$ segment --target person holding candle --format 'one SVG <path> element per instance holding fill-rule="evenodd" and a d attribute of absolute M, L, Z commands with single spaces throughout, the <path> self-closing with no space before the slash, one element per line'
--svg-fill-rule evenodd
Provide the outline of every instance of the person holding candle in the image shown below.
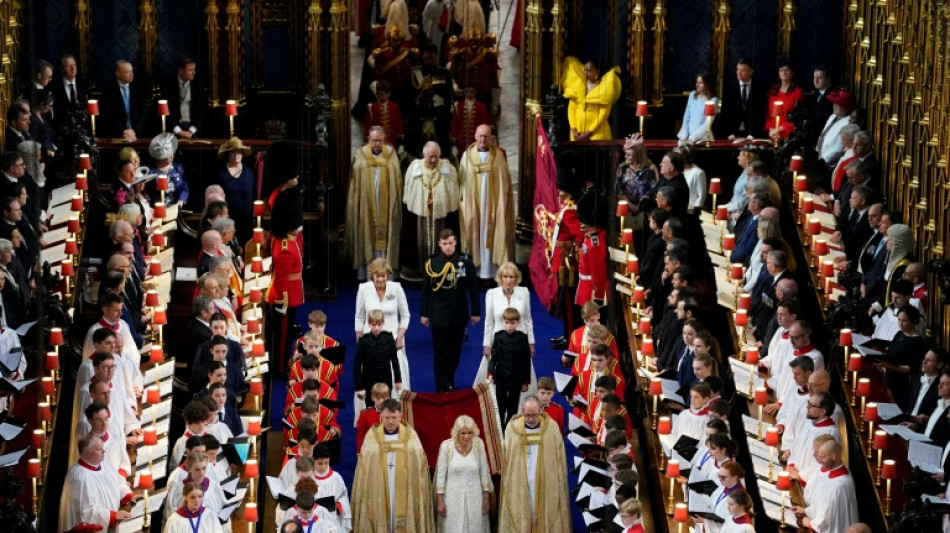
<path fill-rule="evenodd" d="M 785 140 L 794 129 L 794 125 L 788 119 L 789 114 L 796 110 L 801 102 L 803 91 L 795 82 L 795 73 L 790 63 L 785 60 L 779 61 L 777 77 L 768 93 L 767 109 L 769 114 L 765 119 L 764 130 L 769 131 L 769 138 Z M 776 110 L 781 112 L 776 114 Z"/>
<path fill-rule="evenodd" d="M 687 142 L 691 144 L 706 141 L 713 141 L 712 133 L 708 131 L 708 124 L 706 112 L 706 106 L 713 105 L 713 118 L 718 112 L 718 98 L 712 93 L 716 83 L 711 73 L 705 72 L 698 74 L 695 78 L 695 90 L 691 91 L 688 96 L 686 108 L 683 115 L 682 124 L 677 136 L 681 144 Z"/>
<path fill-rule="evenodd" d="M 753 503 L 748 493 L 743 490 L 737 490 L 730 493 L 727 499 L 727 517 L 719 533 L 755 533 L 753 522 L 755 514 L 753 510 Z"/>
<path fill-rule="evenodd" d="M 161 533 L 221 533 L 223 530 L 217 516 L 203 505 L 205 494 L 203 485 L 193 481 L 187 481 L 182 490 L 184 504 L 173 513 L 169 514 Z"/>
<path fill-rule="evenodd" d="M 183 166 L 179 163 L 174 161 L 174 157 L 178 141 L 165 134 L 154 137 L 148 148 L 149 154 L 155 161 L 155 165 L 148 173 L 158 175 L 159 179 L 150 182 L 147 187 L 150 198 L 160 199 L 160 192 L 157 188 L 159 180 L 163 177 L 167 178 L 167 189 L 165 193 L 165 204 L 169 206 L 176 205 L 180 207 L 187 203 L 189 192 L 188 182 L 185 178 Z"/>
<path fill-rule="evenodd" d="M 185 501 L 185 487 L 194 484 L 205 494 L 203 504 L 209 511 L 213 511 L 209 518 L 213 517 L 217 523 L 216 513 L 226 504 L 227 499 L 218 481 L 208 476 L 208 461 L 204 453 L 193 451 L 187 458 L 185 464 L 187 471 L 187 476 L 180 482 L 173 483 L 169 480 L 163 514 L 167 521 Z M 230 521 L 221 528 L 227 533 L 231 530 Z"/>
<path fill-rule="evenodd" d="M 842 460 L 842 447 L 835 439 L 822 444 L 815 455 L 820 467 L 816 474 L 814 480 L 807 485 L 803 494 L 805 506 L 792 506 L 791 511 L 797 516 L 802 517 L 803 526 L 817 533 L 829 533 L 845 531 L 858 520 L 857 496 L 853 477 Z"/>
<path fill-rule="evenodd" d="M 105 446 L 101 438 L 87 433 L 79 439 L 77 444 L 80 457 L 77 463 L 70 468 L 61 491 L 58 531 L 67 531 L 82 523 L 96 524 L 102 529 L 110 529 L 116 526 L 117 521 L 130 518 L 131 514 L 127 511 L 120 510 L 120 507 L 140 498 L 130 490 L 129 486 L 112 465 L 104 460 L 105 454 Z"/>
<path fill-rule="evenodd" d="M 218 176 L 218 182 L 224 190 L 229 209 L 227 213 L 232 214 L 237 226 L 237 237 L 240 242 L 245 242 L 250 239 L 253 213 L 253 204 L 255 197 L 255 187 L 257 179 L 252 168 L 243 164 L 243 158 L 251 154 L 251 148 L 244 145 L 240 138 L 233 137 L 221 145 L 218 150 L 218 156 L 225 161 L 224 166 Z"/>

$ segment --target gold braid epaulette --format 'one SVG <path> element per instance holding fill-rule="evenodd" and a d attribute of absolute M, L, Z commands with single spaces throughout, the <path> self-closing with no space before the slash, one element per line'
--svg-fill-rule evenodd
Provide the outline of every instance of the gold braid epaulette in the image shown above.
<path fill-rule="evenodd" d="M 455 287 L 456 280 L 455 275 L 455 266 L 452 262 L 447 261 L 440 272 L 437 273 L 432 270 L 431 259 L 426 262 L 426 275 L 434 280 L 438 279 L 438 283 L 435 283 L 432 289 L 434 292 L 440 290 L 446 282 L 450 280 L 449 285 L 445 288 L 450 289 Z"/>

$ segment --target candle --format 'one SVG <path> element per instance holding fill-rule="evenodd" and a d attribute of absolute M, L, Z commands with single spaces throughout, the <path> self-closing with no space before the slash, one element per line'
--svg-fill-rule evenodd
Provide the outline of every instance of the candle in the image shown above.
<path fill-rule="evenodd" d="M 154 324 L 159 325 L 167 325 L 167 317 L 165 308 L 161 307 L 156 307 L 154 310 L 152 320 Z"/>
<path fill-rule="evenodd" d="M 736 263 L 731 265 L 731 280 L 739 280 L 743 279 L 743 267 L 741 263 Z"/>
<path fill-rule="evenodd" d="M 156 180 L 156 189 L 159 191 L 168 191 L 168 179 L 167 175 L 159 175 Z"/>
<path fill-rule="evenodd" d="M 805 214 L 810 214 L 814 213 L 814 199 L 810 197 L 803 199 L 802 208 L 802 212 Z"/>
<path fill-rule="evenodd" d="M 641 334 L 648 335 L 652 333 L 652 319 L 648 317 L 641 317 L 639 324 L 639 331 Z"/>
<path fill-rule="evenodd" d="M 896 476 L 896 462 L 891 459 L 883 460 L 883 464 L 881 472 L 881 477 L 885 479 L 894 479 Z"/>
<path fill-rule="evenodd" d="M 862 368 L 863 361 L 860 353 L 852 353 L 849 359 L 848 370 L 852 372 L 859 372 Z"/>
<path fill-rule="evenodd" d="M 633 245 L 633 230 L 629 228 L 623 230 L 622 237 L 622 244 L 626 246 Z"/>
<path fill-rule="evenodd" d="M 67 255 L 74 255 L 78 254 L 78 246 L 75 238 L 67 238 L 65 244 L 65 250 L 64 250 Z"/>
<path fill-rule="evenodd" d="M 668 461 L 665 475 L 670 478 L 674 478 L 679 477 L 680 473 L 680 466 L 679 461 L 675 459 L 672 459 Z"/>
<path fill-rule="evenodd" d="M 816 218 L 811 218 L 808 225 L 809 235 L 814 236 L 820 234 L 820 229 L 821 227 L 820 220 Z"/>
<path fill-rule="evenodd" d="M 783 101 L 778 100 L 774 102 L 773 101 L 772 115 L 777 118 L 781 116 L 783 112 Z"/>
<path fill-rule="evenodd" d="M 95 99 L 91 99 L 87 101 L 87 113 L 93 116 L 97 116 L 99 113 L 98 101 Z"/>
<path fill-rule="evenodd" d="M 722 248 L 727 251 L 731 251 L 735 249 L 736 242 L 736 238 L 734 234 L 730 233 L 725 235 Z"/>
<path fill-rule="evenodd" d="M 259 217 L 264 215 L 265 211 L 265 203 L 261 200 L 256 200 L 253 205 L 253 216 Z"/>
<path fill-rule="evenodd" d="M 166 116 L 170 115 L 169 106 L 167 100 L 158 100 L 157 105 L 157 111 L 160 116 Z"/>
<path fill-rule="evenodd" d="M 41 465 L 40 460 L 36 458 L 33 458 L 28 461 L 28 466 L 27 473 L 30 478 L 39 478 L 41 475 Z"/>
<path fill-rule="evenodd" d="M 644 288 L 638 285 L 634 287 L 633 296 L 633 301 L 636 303 L 642 303 L 645 301 L 645 297 Z"/>
<path fill-rule="evenodd" d="M 159 385 L 154 385 L 146 388 L 146 397 L 147 403 L 152 404 L 157 404 L 161 402 L 161 391 Z"/>
<path fill-rule="evenodd" d="M 706 101 L 704 107 L 704 116 L 709 117 L 715 117 L 716 113 L 715 103 L 711 101 Z"/>
<path fill-rule="evenodd" d="M 254 459 L 250 459 L 245 462 L 245 469 L 244 473 L 247 478 L 255 478 L 259 477 L 259 468 L 258 461 Z"/>
<path fill-rule="evenodd" d="M 721 180 L 718 178 L 712 178 L 709 185 L 709 194 L 721 194 Z"/>
<path fill-rule="evenodd" d="M 800 175 L 796 177 L 794 188 L 796 192 L 807 192 L 807 176 Z"/>
<path fill-rule="evenodd" d="M 839 346 L 853 346 L 852 333 L 852 329 L 844 328 L 839 331 Z"/>
<path fill-rule="evenodd" d="M 724 221 L 728 220 L 728 211 L 726 206 L 722 205 L 717 206 L 716 216 L 716 220 L 720 221 Z"/>
<path fill-rule="evenodd" d="M 78 174 L 75 181 L 74 186 L 76 190 L 81 191 L 88 189 L 88 178 L 82 174 Z"/>
<path fill-rule="evenodd" d="M 250 302 L 256 304 L 261 303 L 262 299 L 262 292 L 260 288 L 254 287 L 256 288 L 251 288 L 249 295 Z"/>
<path fill-rule="evenodd" d="M 250 523 L 256 523 L 258 520 L 258 510 L 257 503 L 253 502 L 246 502 L 244 510 L 244 521 Z"/>
<path fill-rule="evenodd" d="M 150 290 L 146 292 L 146 296 L 145 300 L 148 307 L 155 307 L 159 305 L 159 296 L 156 290 Z"/>
<path fill-rule="evenodd" d="M 260 323 L 258 318 L 250 318 L 247 323 L 247 332 L 251 334 L 260 334 Z"/>
<path fill-rule="evenodd" d="M 747 349 L 745 358 L 745 362 L 750 365 L 757 365 L 759 361 L 759 351 L 758 347 L 752 346 Z"/>
<path fill-rule="evenodd" d="M 620 200 L 617 205 L 616 214 L 619 217 L 623 217 L 628 215 L 629 209 L 628 201 L 624 200 Z"/>
<path fill-rule="evenodd" d="M 798 155 L 793 155 L 790 160 L 789 165 L 789 171 L 796 172 L 801 171 L 802 167 L 802 157 Z"/>
<path fill-rule="evenodd" d="M 37 415 L 39 420 L 43 421 L 47 421 L 51 420 L 51 416 L 50 403 L 42 402 L 37 404 Z"/>
<path fill-rule="evenodd" d="M 780 441 L 779 436 L 778 429 L 774 427 L 766 429 L 765 442 L 766 446 L 778 446 Z"/>
<path fill-rule="evenodd" d="M 877 421 L 878 415 L 878 404 L 874 402 L 866 404 L 865 413 L 864 419 L 869 422 L 873 422 Z"/>
<path fill-rule="evenodd" d="M 663 390 L 662 385 L 662 379 L 657 377 L 651 378 L 649 389 L 649 394 L 654 395 L 658 395 L 662 394 Z"/>
<path fill-rule="evenodd" d="M 85 171 L 87 170 L 91 170 L 92 166 L 90 154 L 86 153 L 80 153 L 78 161 L 78 168 Z"/>
<path fill-rule="evenodd" d="M 75 234 L 80 231 L 80 222 L 78 217 L 73 216 L 68 218 L 67 225 L 67 231 L 70 233 Z"/>
<path fill-rule="evenodd" d="M 776 488 L 781 491 L 789 491 L 791 486 L 790 479 L 790 475 L 788 471 L 783 471 L 778 474 L 776 484 Z"/>
<path fill-rule="evenodd" d="M 877 430 L 874 434 L 873 445 L 873 449 L 879 450 L 883 450 L 887 448 L 888 435 L 886 431 L 882 430 Z"/>
<path fill-rule="evenodd" d="M 675 522 L 682 524 L 687 522 L 689 519 L 688 512 L 688 508 L 687 504 L 683 503 L 678 503 L 675 505 L 673 518 Z"/>
<path fill-rule="evenodd" d="M 751 305 L 751 294 L 743 292 L 739 296 L 737 307 L 740 309 L 749 310 Z"/>
<path fill-rule="evenodd" d="M 252 355 L 255 357 L 263 357 L 265 354 L 265 348 L 264 341 L 260 339 L 255 339 L 252 344 Z"/>
<path fill-rule="evenodd" d="M 648 112 L 648 105 L 647 101 L 641 100 L 637 102 L 636 112 L 636 116 L 643 117 L 647 116 Z"/>
<path fill-rule="evenodd" d="M 735 314 L 735 325 L 741 327 L 746 327 L 748 324 L 748 319 L 747 310 L 743 309 L 738 309 Z"/>
<path fill-rule="evenodd" d="M 858 396 L 865 397 L 870 394 L 870 378 L 860 378 L 858 381 L 857 387 L 856 389 Z"/>
<path fill-rule="evenodd" d="M 641 349 L 641 353 L 646 356 L 654 356 L 654 349 L 653 340 L 648 338 L 642 341 Z"/>
<path fill-rule="evenodd" d="M 32 443 L 35 448 L 40 449 L 45 448 L 47 440 L 46 437 L 46 433 L 41 429 L 34 429 L 32 435 Z"/>
<path fill-rule="evenodd" d="M 161 247 L 165 246 L 164 234 L 162 230 L 157 230 L 152 234 L 151 239 L 152 245 L 157 247 Z"/>
<path fill-rule="evenodd" d="M 154 216 L 159 219 L 164 219 L 167 215 L 165 203 L 157 202 L 154 205 Z"/>
<path fill-rule="evenodd" d="M 829 250 L 827 240 L 823 239 L 818 239 L 815 243 L 814 253 L 818 256 L 824 256 L 828 254 Z"/>
<path fill-rule="evenodd" d="M 252 259 L 251 272 L 255 274 L 263 274 L 263 261 L 261 257 L 253 257 Z"/>
<path fill-rule="evenodd" d="M 261 419 L 249 419 L 248 424 L 247 433 L 252 436 L 257 436 L 261 434 Z"/>
<path fill-rule="evenodd" d="M 658 423 L 658 434 L 663 435 L 667 435 L 671 433 L 671 417 L 664 416 L 659 418 Z"/>
<path fill-rule="evenodd" d="M 153 426 L 144 428 L 143 433 L 143 441 L 144 445 L 149 446 L 153 446 L 157 444 L 157 428 Z"/>
<path fill-rule="evenodd" d="M 75 273 L 74 268 L 74 264 L 72 259 L 64 259 L 61 264 L 61 274 L 66 277 L 72 276 Z"/>
<path fill-rule="evenodd" d="M 764 387 L 759 387 L 755 389 L 754 396 L 754 403 L 757 405 L 763 405 L 767 404 L 767 389 Z"/>
<path fill-rule="evenodd" d="M 253 242 L 257 244 L 263 244 L 265 241 L 264 236 L 264 232 L 263 228 L 253 228 L 252 238 Z"/>
<path fill-rule="evenodd" d="M 63 332 L 61 328 L 54 327 L 50 329 L 49 336 L 49 344 L 53 346 L 60 346 L 64 344 L 64 339 Z"/>
<path fill-rule="evenodd" d="M 149 262 L 149 270 L 148 272 L 150 276 L 160 276 L 162 272 L 162 265 L 160 260 L 154 259 Z"/>
<path fill-rule="evenodd" d="M 152 474 L 151 471 L 146 470 L 139 474 L 138 487 L 145 490 L 150 490 L 154 487 Z"/>
<path fill-rule="evenodd" d="M 263 385 L 260 378 L 256 377 L 250 380 L 249 387 L 249 393 L 252 395 L 259 396 L 263 394 Z"/>
<path fill-rule="evenodd" d="M 238 112 L 237 111 L 237 105 L 235 100 L 226 100 L 225 105 L 225 115 L 230 117 L 237 116 Z"/>
<path fill-rule="evenodd" d="M 638 259 L 635 255 L 634 257 L 629 258 L 626 265 L 627 273 L 639 273 L 639 263 Z"/>
<path fill-rule="evenodd" d="M 59 370 L 60 367 L 58 354 L 55 352 L 47 352 L 46 365 L 47 370 Z"/>
<path fill-rule="evenodd" d="M 149 361 L 152 363 L 161 363 L 164 359 L 164 355 L 162 346 L 152 346 L 150 353 Z"/>
<path fill-rule="evenodd" d="M 822 262 L 822 266 L 821 273 L 822 276 L 828 278 L 834 276 L 834 264 L 832 261 L 828 260 Z"/>
<path fill-rule="evenodd" d="M 71 211 L 78 212 L 83 210 L 83 197 L 79 195 L 75 195 L 71 197 L 70 207 Z"/>

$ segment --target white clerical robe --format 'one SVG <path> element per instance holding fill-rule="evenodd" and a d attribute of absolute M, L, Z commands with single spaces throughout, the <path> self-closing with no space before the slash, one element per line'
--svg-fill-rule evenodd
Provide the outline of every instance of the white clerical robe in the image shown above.
<path fill-rule="evenodd" d="M 314 510 L 314 514 L 308 522 L 300 518 L 296 506 L 285 510 L 282 515 L 278 514 L 281 519 L 279 523 L 290 521 L 296 522 L 302 526 L 304 533 L 341 533 L 337 525 L 328 516 L 326 509 L 315 504 Z"/>
<path fill-rule="evenodd" d="M 162 533 L 221 533 L 223 529 L 214 511 L 203 506 L 198 519 L 183 516 L 177 512 L 172 513 L 166 521 Z"/>
<path fill-rule="evenodd" d="M 388 490 L 390 518 L 390 531 L 395 531 L 395 522 L 396 518 L 395 514 L 396 504 L 396 455 L 395 451 L 389 451 L 386 458 L 388 473 Z M 399 441 L 399 432 L 392 434 L 388 434 L 384 433 L 384 439 L 390 442 Z"/>
<path fill-rule="evenodd" d="M 779 411 L 776 415 L 776 425 L 784 428 L 783 433 L 783 438 L 793 438 L 795 427 L 806 412 L 808 400 L 810 396 L 807 387 L 795 387 L 787 392 L 785 396 L 781 398 L 781 407 Z"/>
<path fill-rule="evenodd" d="M 168 489 L 163 510 L 163 515 L 166 519 L 184 504 L 184 497 L 183 493 L 184 485 L 191 479 L 186 475 L 180 478 L 173 484 L 170 478 L 167 484 Z M 204 479 L 207 486 L 204 492 L 203 506 L 210 511 L 216 513 L 221 510 L 228 501 L 219 483 L 215 480 L 206 476 Z M 226 531 L 230 531 L 230 525 L 228 524 L 222 528 Z"/>
<path fill-rule="evenodd" d="M 791 350 L 786 354 L 787 360 L 782 374 L 776 378 L 776 387 L 770 379 L 769 386 L 775 390 L 777 398 L 783 398 L 792 390 L 797 386 L 794 381 L 793 373 L 788 365 L 791 361 L 800 356 L 808 356 L 813 360 L 816 371 L 824 369 L 824 362 L 822 354 L 817 349 L 810 349 L 804 350 Z"/>
<path fill-rule="evenodd" d="M 708 422 L 708 404 L 695 411 L 691 408 L 683 411 L 676 417 L 676 426 L 673 431 L 677 435 L 677 439 L 682 436 L 688 436 L 702 442 L 706 439 L 705 430 L 706 423 Z"/>
<path fill-rule="evenodd" d="M 316 498 L 333 497 L 338 506 L 341 513 L 334 516 L 335 519 L 343 533 L 349 533 L 352 529 L 352 520 L 350 502 L 346 485 L 341 475 L 330 468 L 327 472 L 321 475 L 315 472 L 314 478 L 318 485 L 319 490 Z"/>
<path fill-rule="evenodd" d="M 525 447 L 527 481 L 529 494 L 530 510 L 534 523 L 538 522 L 535 516 L 536 488 L 537 471 L 538 459 L 538 444 L 527 444 Z M 540 425 L 535 428 L 525 427 L 525 434 L 536 434 L 540 433 L 541 428 Z"/>
<path fill-rule="evenodd" d="M 58 531 L 66 531 L 83 522 L 92 523 L 102 526 L 103 530 L 109 530 L 114 514 L 125 500 L 131 499 L 132 493 L 128 486 L 111 464 L 103 463 L 94 467 L 80 460 L 68 473 L 62 491 L 63 496 L 60 502 L 60 513 Z"/>
<path fill-rule="evenodd" d="M 125 321 L 121 319 L 115 324 L 110 324 L 103 318 L 91 326 L 87 332 L 84 342 L 82 360 L 90 358 L 95 351 L 95 347 L 92 340 L 94 332 L 99 329 L 105 327 L 110 327 L 121 340 L 123 344 L 123 354 L 129 356 L 137 369 L 141 362 L 141 357 L 130 331 L 130 327 Z"/>
<path fill-rule="evenodd" d="M 101 435 L 96 435 L 102 439 L 105 450 L 104 462 L 111 464 L 118 472 L 121 477 L 126 477 L 132 472 L 130 458 L 127 451 L 125 439 L 120 435 L 116 435 L 108 431 Z"/>
<path fill-rule="evenodd" d="M 136 386 L 141 389 L 144 383 L 140 368 L 136 366 L 132 360 L 121 353 L 114 354 L 116 369 L 113 379 L 122 382 L 128 403 L 133 406 L 137 406 L 137 399 L 135 395 Z M 77 378 L 76 382 L 81 384 L 88 383 L 94 374 L 92 359 L 91 357 L 82 362 L 77 372 Z"/>
<path fill-rule="evenodd" d="M 761 364 L 770 370 L 770 377 L 767 382 L 772 390 L 777 390 L 780 377 L 784 372 L 792 372 L 788 365 L 791 359 L 790 356 L 793 349 L 789 338 L 782 338 L 787 334 L 787 330 L 780 327 L 773 336 L 768 347 L 768 355 L 761 360 Z"/>
<path fill-rule="evenodd" d="M 843 465 L 834 469 L 829 469 L 822 467 L 816 471 L 814 478 L 806 487 L 803 495 L 806 503 L 805 513 L 811 519 L 811 528 L 817 533 L 835 533 L 847 531 L 850 525 L 858 520 L 857 500 L 853 478 L 846 467 Z"/>
<path fill-rule="evenodd" d="M 142 428 L 134 406 L 128 400 L 122 380 L 113 378 L 110 382 L 110 387 L 112 391 L 110 398 L 110 424 L 114 423 L 114 427 L 118 428 L 122 436 L 126 435 L 132 431 Z M 93 402 L 89 390 L 90 380 L 81 385 L 77 393 L 77 402 L 75 415 L 77 419 L 84 418 L 83 411 Z M 89 432 L 85 430 L 82 434 Z"/>
<path fill-rule="evenodd" d="M 788 465 L 796 467 L 799 471 L 799 477 L 807 483 L 811 482 L 818 468 L 818 464 L 814 457 L 814 439 L 820 435 L 827 434 L 833 436 L 836 441 L 841 443 L 842 439 L 837 425 L 831 417 L 816 421 L 809 421 L 810 423 L 804 425 L 789 449 Z"/>

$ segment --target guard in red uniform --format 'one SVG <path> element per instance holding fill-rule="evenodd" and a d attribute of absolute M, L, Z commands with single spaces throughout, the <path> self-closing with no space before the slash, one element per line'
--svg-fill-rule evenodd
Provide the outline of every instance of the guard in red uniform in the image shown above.
<path fill-rule="evenodd" d="M 405 135 L 403 119 L 400 106 L 395 102 L 390 101 L 391 89 L 388 80 L 381 80 L 376 83 L 375 90 L 377 101 L 369 104 L 363 126 L 363 139 L 368 139 L 370 127 L 381 126 L 394 146 L 402 145 Z"/>
<path fill-rule="evenodd" d="M 476 88 L 470 84 L 464 88 L 464 99 L 455 103 L 452 110 L 452 118 L 450 130 L 450 141 L 460 154 L 464 152 L 475 140 L 475 130 L 479 125 L 492 123 L 491 116 L 486 105 L 476 99 Z"/>
<path fill-rule="evenodd" d="M 275 235 L 275 249 L 272 256 L 272 279 L 266 295 L 269 311 L 268 323 L 272 326 L 267 328 L 271 352 L 277 359 L 271 361 L 272 368 L 276 365 L 282 374 L 287 373 L 287 363 L 293 353 L 291 329 L 294 324 L 297 309 L 304 301 L 302 274 L 303 268 L 301 251 L 296 240 L 297 229 L 293 229 L 284 235 Z"/>
<path fill-rule="evenodd" d="M 575 178 L 576 166 L 576 152 L 565 152 L 557 158 L 557 182 L 560 204 L 560 208 L 555 219 L 551 257 L 551 274 L 557 277 L 559 286 L 555 316 L 562 319 L 564 329 L 562 336 L 550 340 L 554 349 L 567 349 L 569 336 L 581 323 L 580 307 L 574 305 L 577 282 L 577 257 L 584 240 L 584 234 L 581 230 L 575 200 L 579 193 L 579 180 Z"/>
<path fill-rule="evenodd" d="M 582 306 L 589 301 L 596 299 L 605 304 L 609 296 L 607 268 L 608 249 L 605 232 L 607 213 L 606 199 L 594 190 L 589 190 L 579 199 L 577 211 L 581 230 L 585 236 L 580 251 L 578 263 L 579 277 L 575 305 Z"/>

